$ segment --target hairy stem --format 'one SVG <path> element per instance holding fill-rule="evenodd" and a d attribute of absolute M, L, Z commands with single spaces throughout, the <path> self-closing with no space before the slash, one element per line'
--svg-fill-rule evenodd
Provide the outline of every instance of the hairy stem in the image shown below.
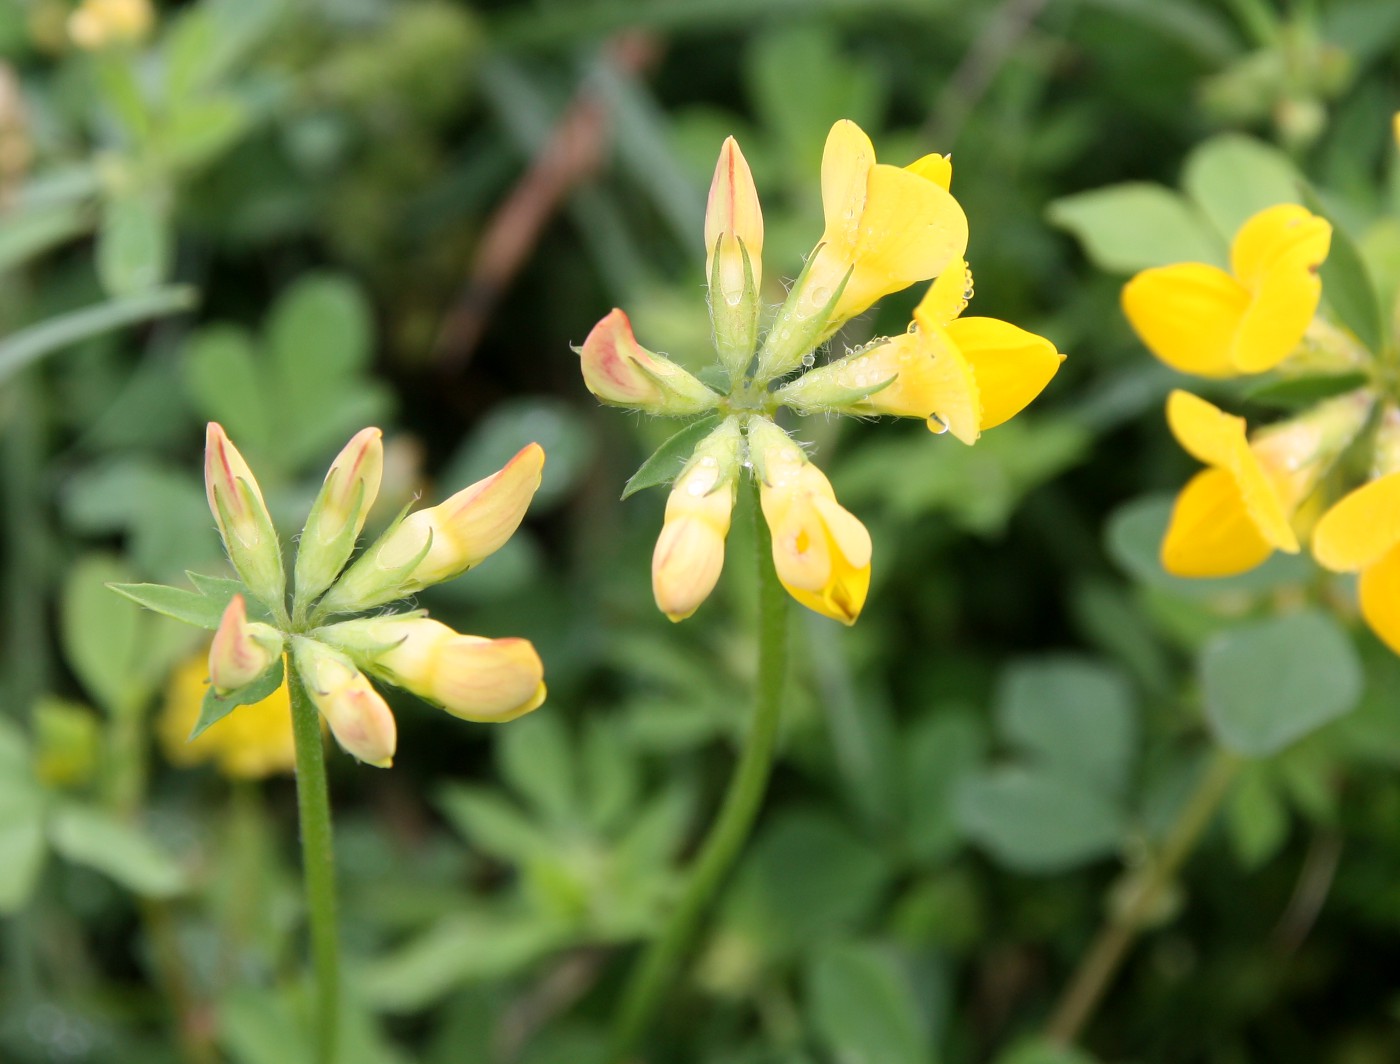
<path fill-rule="evenodd" d="M 333 1064 L 336 1058 L 339 1002 L 339 963 L 331 816 L 322 736 L 317 712 L 295 667 L 288 666 L 287 675 L 292 711 L 296 761 L 296 777 L 304 878 L 316 988 L 316 1064 Z"/>
<path fill-rule="evenodd" d="M 1110 986 L 1133 943 L 1159 903 L 1160 898 L 1198 842 L 1227 793 L 1241 762 L 1233 755 L 1223 750 L 1217 750 L 1167 833 L 1161 849 L 1139 881 L 1127 904 L 1108 918 L 1081 961 L 1055 1009 L 1045 1033 L 1050 1040 L 1065 1045 L 1075 1042 Z"/>
<path fill-rule="evenodd" d="M 787 673 L 788 601 L 772 564 L 770 536 L 760 510 L 755 486 L 753 500 L 759 597 L 759 657 L 755 706 L 748 737 L 719 812 L 703 844 L 680 899 L 661 935 L 650 943 L 631 971 L 615 1021 L 610 1059 L 616 1063 L 626 1059 L 649 1026 L 690 947 L 700 923 L 750 833 L 766 789 L 772 766 Z"/>

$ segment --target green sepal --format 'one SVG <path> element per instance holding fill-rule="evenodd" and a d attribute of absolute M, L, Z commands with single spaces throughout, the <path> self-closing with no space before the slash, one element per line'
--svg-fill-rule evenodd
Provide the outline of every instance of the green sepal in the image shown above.
<path fill-rule="evenodd" d="M 216 630 L 229 602 L 236 593 L 246 595 L 249 619 L 268 622 L 272 619 L 263 604 L 250 596 L 248 589 L 241 581 L 186 572 L 197 590 L 193 591 L 160 584 L 146 583 L 137 584 L 107 583 L 107 587 L 143 607 L 188 624 L 209 630 Z"/>
<path fill-rule="evenodd" d="M 243 477 L 237 477 L 234 482 L 243 502 L 255 516 L 263 542 L 258 548 L 247 548 L 237 543 L 236 536 L 225 537 L 225 548 L 232 563 L 245 584 L 251 597 L 271 607 L 282 605 L 285 597 L 286 579 L 279 538 L 264 505 L 251 485 Z M 216 492 L 215 496 L 221 512 L 222 527 L 228 527 L 231 523 L 221 500 Z"/>
<path fill-rule="evenodd" d="M 1370 378 L 1360 371 L 1340 374 L 1317 375 L 1297 378 L 1278 378 L 1262 381 L 1245 390 L 1242 397 L 1252 402 L 1288 410 L 1304 409 L 1319 401 L 1335 397 L 1365 386 Z"/>
<path fill-rule="evenodd" d="M 898 377 L 897 373 L 873 385 L 858 388 L 836 389 L 823 393 L 819 402 L 805 402 L 786 398 L 783 393 L 785 389 L 778 389 L 777 398 L 801 412 L 839 412 L 861 414 L 876 414 L 876 411 L 854 409 L 859 403 L 894 383 Z M 803 378 L 798 378 L 793 384 L 799 384 Z"/>
<path fill-rule="evenodd" d="M 420 588 L 403 581 L 420 564 L 431 548 L 434 537 L 430 528 L 424 547 L 408 562 L 392 570 L 381 570 L 382 574 L 372 586 L 359 593 L 365 597 L 346 600 L 346 595 L 356 595 L 352 585 L 360 571 L 371 564 L 370 560 L 403 522 L 417 501 L 417 497 L 405 505 L 385 530 L 336 581 L 313 611 L 313 624 L 330 615 L 367 609 L 413 593 Z"/>
<path fill-rule="evenodd" d="M 700 441 L 717 427 L 721 420 L 721 415 L 716 414 L 691 422 L 664 442 L 642 465 L 626 483 L 621 498 L 625 499 L 643 489 L 670 482 L 680 473 L 686 460 Z"/>
<path fill-rule="evenodd" d="M 313 601 L 333 584 L 352 554 L 361 529 L 356 520 L 347 521 L 339 534 L 332 541 L 311 546 L 313 522 L 317 520 L 324 505 L 324 487 L 308 518 L 299 543 L 294 569 L 294 612 L 307 609 Z M 363 506 L 366 486 L 362 479 L 357 485 L 351 513 L 359 515 Z M 312 573 L 313 553 L 332 560 L 324 564 L 321 573 Z"/>
<path fill-rule="evenodd" d="M 720 258 L 718 248 L 723 239 L 723 234 L 716 241 L 709 280 L 709 298 L 714 346 L 731 378 L 736 379 L 742 378 L 753 359 L 757 341 L 760 303 L 752 267 L 752 260 L 742 239 L 736 238 L 742 257 L 744 272 L 744 288 L 739 303 L 732 305 L 726 301 L 719 287 Z"/>
<path fill-rule="evenodd" d="M 758 364 L 755 376 L 758 381 L 765 382 L 788 373 L 800 363 L 803 355 L 813 350 L 843 323 L 831 323 L 830 319 L 852 275 L 854 267 L 849 268 L 822 309 L 794 328 L 791 306 L 801 294 L 812 263 L 822 248 L 819 244 L 809 258 L 766 336 L 758 357 Z"/>
<path fill-rule="evenodd" d="M 284 659 L 280 654 L 266 672 L 250 683 L 220 696 L 211 685 L 206 692 L 198 719 L 186 741 L 194 740 L 209 727 L 226 716 L 236 707 L 261 701 L 275 692 L 281 685 L 284 679 Z"/>

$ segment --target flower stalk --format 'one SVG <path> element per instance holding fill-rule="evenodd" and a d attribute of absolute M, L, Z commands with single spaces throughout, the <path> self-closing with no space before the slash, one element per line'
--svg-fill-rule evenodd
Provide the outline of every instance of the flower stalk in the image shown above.
<path fill-rule="evenodd" d="M 751 494 L 759 604 L 758 675 L 753 714 L 741 756 L 734 771 L 721 808 L 699 852 L 681 896 L 660 935 L 649 943 L 630 971 L 616 1016 L 609 1058 L 612 1064 L 622 1064 L 645 1034 L 689 950 L 703 918 L 751 832 L 771 774 L 787 679 L 789 605 L 773 564 L 769 532 L 759 507 L 756 486 Z"/>

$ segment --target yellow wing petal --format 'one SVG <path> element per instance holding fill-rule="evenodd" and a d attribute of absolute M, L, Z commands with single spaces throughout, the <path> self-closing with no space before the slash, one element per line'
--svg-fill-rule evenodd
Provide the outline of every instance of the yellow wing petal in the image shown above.
<path fill-rule="evenodd" d="M 868 136 L 853 121 L 841 120 L 833 125 L 826 140 L 821 167 L 821 186 L 826 231 L 823 240 L 829 243 L 855 244 L 860 218 L 866 203 L 868 174 L 875 164 L 875 150 Z"/>
<path fill-rule="evenodd" d="M 1332 229 L 1328 222 L 1296 204 L 1282 204 L 1257 212 L 1242 225 L 1231 244 L 1231 269 L 1237 279 L 1248 288 L 1253 289 L 1282 259 L 1293 258 L 1304 268 L 1316 269 L 1325 259 L 1329 251 Z"/>
<path fill-rule="evenodd" d="M 1008 323 L 992 318 L 973 317 L 954 320 L 947 327 L 948 334 L 966 358 L 975 376 L 981 407 L 979 428 L 985 430 L 1003 423 L 1021 410 L 1041 392 L 1055 374 L 1064 358 L 1048 340 Z"/>
<path fill-rule="evenodd" d="M 1400 542 L 1400 473 L 1393 473 L 1372 481 L 1348 494 L 1327 511 L 1315 528 L 1312 540 L 1312 551 L 1319 564 L 1333 571 L 1358 571 L 1376 563 Z"/>
<path fill-rule="evenodd" d="M 1185 577 L 1215 577 L 1235 575 L 1254 568 L 1268 557 L 1273 549 L 1260 533 L 1247 511 L 1234 478 L 1224 470 L 1208 469 L 1192 477 L 1178 496 L 1160 552 L 1162 565 L 1168 572 Z"/>
<path fill-rule="evenodd" d="M 946 190 L 950 189 L 952 177 L 952 166 L 950 158 L 936 153 L 932 153 L 924 156 L 904 168 L 909 171 L 936 183 Z"/>
<path fill-rule="evenodd" d="M 1199 461 L 1206 465 L 1229 468 L 1235 461 L 1239 448 L 1247 445 L 1245 420 L 1222 411 L 1209 402 L 1183 390 L 1178 389 L 1169 394 L 1166 410 L 1169 428 L 1182 447 Z"/>
<path fill-rule="evenodd" d="M 1233 367 L 1240 373 L 1258 373 L 1274 368 L 1297 348 L 1316 313 L 1321 298 L 1322 284 L 1308 248 L 1295 248 L 1262 273 L 1257 281 L 1254 295 L 1240 322 L 1230 354 Z"/>
<path fill-rule="evenodd" d="M 1235 336 L 1250 301 L 1247 289 L 1223 271 L 1207 264 L 1186 263 L 1144 270 L 1129 281 L 1122 291 L 1122 307 L 1134 330 L 1153 354 L 1173 368 L 1206 377 L 1226 377 L 1236 373 L 1230 356 Z"/>
<path fill-rule="evenodd" d="M 1374 632 L 1393 652 L 1400 654 L 1400 549 L 1392 549 L 1374 564 L 1363 570 L 1359 582 L 1359 599 L 1362 616 Z"/>

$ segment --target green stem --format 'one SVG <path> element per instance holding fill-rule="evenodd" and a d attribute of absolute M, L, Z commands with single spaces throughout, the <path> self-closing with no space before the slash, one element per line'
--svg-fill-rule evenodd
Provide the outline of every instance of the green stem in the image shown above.
<path fill-rule="evenodd" d="M 1111 984 L 1137 935 L 1152 917 L 1162 895 L 1200 839 L 1229 790 L 1240 764 L 1238 757 L 1217 748 L 1200 780 L 1168 831 L 1160 851 L 1145 872 L 1126 905 L 1109 917 L 1080 963 L 1046 1027 L 1046 1038 L 1063 1046 L 1074 1043 Z"/>
<path fill-rule="evenodd" d="M 317 1064 L 333 1064 L 336 1057 L 339 996 L 339 965 L 331 816 L 322 736 L 318 714 L 295 668 L 288 664 L 288 682 L 292 711 L 296 761 L 296 776 L 304 877 L 317 996 L 316 1019 Z"/>
<path fill-rule="evenodd" d="M 759 658 L 754 712 L 748 737 L 719 812 L 703 844 L 681 898 L 660 936 L 652 941 L 632 968 L 615 1022 L 609 1059 L 616 1064 L 626 1059 L 649 1026 L 693 940 L 697 928 L 750 833 L 770 777 L 787 673 L 788 601 L 771 561 L 771 542 L 754 487 L 753 506 L 759 590 Z"/>

